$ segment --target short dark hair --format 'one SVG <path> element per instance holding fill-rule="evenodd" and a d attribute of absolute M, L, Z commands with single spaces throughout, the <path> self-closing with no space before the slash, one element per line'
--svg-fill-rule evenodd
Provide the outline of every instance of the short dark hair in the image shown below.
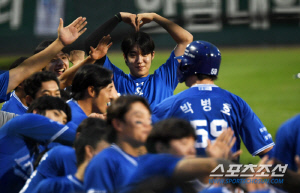
<path fill-rule="evenodd" d="M 200 80 L 209 79 L 213 81 L 217 80 L 218 78 L 218 76 L 216 75 L 212 75 L 200 74 L 196 74 L 196 75 L 199 81 Z"/>
<path fill-rule="evenodd" d="M 155 46 L 154 42 L 150 36 L 147 33 L 139 31 L 132 34 L 131 34 L 122 41 L 121 48 L 126 58 L 131 49 L 132 50 L 135 45 L 137 45 L 140 49 L 143 55 L 149 54 L 150 53 L 152 54 L 155 48 Z"/>
<path fill-rule="evenodd" d="M 18 66 L 24 61 L 29 58 L 27 57 L 20 57 L 17 59 L 10 65 L 9 70 L 10 70 L 17 67 Z"/>
<path fill-rule="evenodd" d="M 107 123 L 110 125 L 112 125 L 112 121 L 113 119 L 117 119 L 123 121 L 125 121 L 125 114 L 129 111 L 130 111 L 132 104 L 136 103 L 137 102 L 141 102 L 149 111 L 151 115 L 151 110 L 149 105 L 146 99 L 142 97 L 134 95 L 124 95 L 126 96 L 121 96 L 114 101 L 113 101 L 111 105 L 107 110 Z M 112 129 L 112 131 L 110 134 L 109 141 L 111 142 L 115 142 L 116 138 L 116 133 L 115 129 Z"/>
<path fill-rule="evenodd" d="M 25 80 L 24 85 L 24 90 L 26 94 L 27 95 L 31 96 L 34 100 L 36 94 L 41 87 L 43 82 L 51 81 L 52 80 L 56 82 L 59 89 L 59 81 L 57 77 L 53 72 L 47 71 L 41 71 L 43 72 L 38 72 L 34 74 L 27 79 Z"/>
<path fill-rule="evenodd" d="M 72 83 L 72 96 L 75 100 L 79 100 L 84 98 L 84 93 L 85 95 L 86 90 L 89 86 L 93 86 L 98 96 L 100 90 L 105 87 L 109 84 L 112 83 L 112 71 L 111 71 L 107 69 L 106 68 L 91 64 L 87 64 L 79 68 L 75 75 L 75 76 Z"/>
<path fill-rule="evenodd" d="M 102 140 L 107 141 L 107 134 L 110 130 L 110 128 L 104 120 L 97 118 L 86 118 L 86 119 L 82 121 L 78 127 L 77 132 L 79 132 L 78 129 L 80 129 L 80 133 L 78 138 L 75 140 L 74 144 L 76 155 L 77 162 L 77 166 L 81 165 L 84 161 L 85 157 L 85 146 L 88 145 L 92 146 L 94 149 L 96 148 L 98 143 Z"/>
<path fill-rule="evenodd" d="M 48 110 L 56 110 L 63 111 L 67 116 L 67 122 L 68 122 L 72 119 L 71 110 L 68 104 L 61 99 L 57 97 L 54 97 L 46 95 L 34 100 L 29 107 L 27 111 L 27 113 L 33 113 L 33 110 L 37 110 L 39 115 L 45 115 L 47 109 Z"/>
<path fill-rule="evenodd" d="M 35 48 L 34 53 L 35 54 L 40 52 L 46 48 L 55 41 L 53 40 L 45 40 L 43 41 Z"/>
<path fill-rule="evenodd" d="M 34 53 L 35 54 L 40 52 L 45 49 L 55 41 L 53 40 L 45 40 L 43 41 L 35 48 Z M 68 47 L 63 48 L 61 51 L 64 53 L 69 53 L 70 47 L 66 46 Z"/>
<path fill-rule="evenodd" d="M 154 125 L 152 130 L 150 134 L 147 139 L 146 146 L 147 150 L 151 153 L 157 153 L 155 146 L 155 144 L 159 142 L 163 144 L 168 147 L 171 140 L 181 139 L 183 138 L 192 136 L 196 141 L 196 136 L 194 128 L 191 125 L 188 121 L 182 119 L 176 118 L 170 118 L 161 121 L 155 124 Z"/>

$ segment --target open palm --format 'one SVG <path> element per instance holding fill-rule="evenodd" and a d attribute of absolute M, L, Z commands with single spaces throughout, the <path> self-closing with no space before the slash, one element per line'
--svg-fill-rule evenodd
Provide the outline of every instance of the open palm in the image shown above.
<path fill-rule="evenodd" d="M 90 55 L 92 58 L 92 59 L 96 60 L 100 59 L 106 55 L 108 50 L 111 46 L 112 44 L 110 35 L 106 35 L 108 36 L 104 36 L 99 42 L 96 48 L 90 47 Z"/>
<path fill-rule="evenodd" d="M 87 30 L 83 27 L 87 24 L 86 19 L 85 17 L 78 17 L 78 18 L 71 23 L 71 24 L 65 27 L 63 27 L 63 21 L 60 17 L 60 21 L 58 29 L 58 36 L 59 40 L 63 43 L 64 46 L 68 45 L 72 43 Z"/>

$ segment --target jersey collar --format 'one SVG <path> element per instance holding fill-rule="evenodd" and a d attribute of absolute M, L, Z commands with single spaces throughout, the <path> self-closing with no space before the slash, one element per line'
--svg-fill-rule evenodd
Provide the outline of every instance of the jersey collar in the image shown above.
<path fill-rule="evenodd" d="M 142 78 L 135 77 L 130 74 L 128 74 L 129 78 L 135 81 L 136 82 L 143 82 L 148 79 L 150 75 L 149 75 L 145 77 L 140 77 Z"/>

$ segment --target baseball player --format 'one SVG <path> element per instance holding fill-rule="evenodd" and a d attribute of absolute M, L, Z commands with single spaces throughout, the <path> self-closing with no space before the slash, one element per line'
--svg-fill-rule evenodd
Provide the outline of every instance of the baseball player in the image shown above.
<path fill-rule="evenodd" d="M 45 179 L 50 178 L 66 176 L 70 174 L 72 175 L 76 173 L 77 170 L 75 149 L 71 146 L 59 145 L 54 147 L 44 154 L 39 163 L 39 164 L 28 180 L 20 192 L 21 193 L 30 193 L 34 191 L 34 190 L 41 181 Z M 76 139 L 82 131 L 90 127 L 90 126 L 94 126 L 98 123 L 98 119 L 92 118 L 88 118 L 83 120 L 80 124 L 76 130 Z"/>
<path fill-rule="evenodd" d="M 13 118 L 2 127 L 0 131 L 0 183 L 1 191 L 6 192 L 18 192 L 23 186 L 28 177 L 30 176 L 33 171 L 33 163 L 38 152 L 37 145 L 38 143 L 45 146 L 54 141 L 71 146 L 75 138 L 76 125 L 71 122 L 71 111 L 69 106 L 63 101 L 60 98 L 48 96 L 43 96 L 34 101 L 31 105 L 28 110 L 29 113 Z"/>
<path fill-rule="evenodd" d="M 90 193 L 103 192 L 111 193 L 119 191 L 122 186 L 133 172 L 138 165 L 138 157 L 140 154 L 140 149 L 144 144 L 152 128 L 151 123 L 151 113 L 150 108 L 146 100 L 142 97 L 131 95 L 127 96 L 122 96 L 112 102 L 112 105 L 108 108 L 107 117 L 107 122 L 112 125 L 114 129 L 109 138 L 114 144 L 108 148 L 105 149 L 93 158 L 85 171 L 84 182 L 85 191 Z"/>
<path fill-rule="evenodd" d="M 72 87 L 72 95 L 73 99 L 69 100 L 68 103 L 70 105 L 72 112 L 72 120 L 75 124 L 79 125 L 83 120 L 93 113 L 102 114 L 106 113 L 107 108 L 107 104 L 112 100 L 113 96 L 114 86 L 112 80 L 112 72 L 109 70 L 102 67 L 96 65 L 88 64 L 89 65 L 82 66 L 77 72 L 73 80 Z"/>
<path fill-rule="evenodd" d="M 117 91 L 121 94 L 134 94 L 146 98 L 152 108 L 164 99 L 173 95 L 173 92 L 178 83 L 176 73 L 178 62 L 174 57 L 182 55 L 187 44 L 193 41 L 193 36 L 187 31 L 178 25 L 155 13 L 144 13 L 135 15 L 130 13 L 121 12 L 101 26 L 87 38 L 86 43 L 87 52 L 89 52 L 91 46 L 95 47 L 97 42 L 105 35 L 111 33 L 118 23 L 122 21 L 135 27 L 137 31 L 124 39 L 121 45 L 125 62 L 131 72 L 127 74 L 110 62 L 109 58 L 106 55 L 103 66 L 113 71 L 114 74 L 113 79 Z M 152 21 L 155 22 L 166 30 L 171 36 L 177 44 L 175 48 L 171 53 L 165 64 L 161 65 L 151 76 L 149 73 L 152 61 L 155 56 L 155 47 L 154 42 L 150 36 L 146 33 L 138 31 L 141 26 Z"/>
<path fill-rule="evenodd" d="M 81 35 L 86 31 L 86 28 L 82 29 L 86 24 L 81 16 L 75 20 L 67 27 L 63 27 L 63 21 L 61 18 L 58 30 L 58 38 L 49 46 L 44 50 L 39 53 L 32 56 L 27 59 L 23 62 L 17 67 L 5 72 L 0 74 L 0 102 L 8 101 L 11 90 L 15 89 L 19 84 L 35 72 L 37 72 L 46 66 L 51 60 L 57 54 L 61 51 L 63 47 L 72 43 Z"/>
<path fill-rule="evenodd" d="M 81 131 L 74 143 L 74 146 L 76 154 L 77 169 L 76 173 L 69 174 L 63 177 L 59 177 L 49 178 L 42 180 L 37 186 L 32 193 L 47 193 L 45 192 L 54 193 L 65 193 L 84 192 L 83 179 L 86 167 L 92 158 L 101 151 L 105 148 L 109 146 L 109 144 L 107 141 L 107 135 L 110 130 L 110 127 L 108 127 L 106 122 L 103 120 L 95 118 L 88 118 L 82 122 L 86 125 Z"/>
<path fill-rule="evenodd" d="M 281 125 L 276 134 L 276 145 L 274 153 L 274 157 L 280 161 L 286 164 L 288 164 L 288 168 L 294 171 L 298 171 L 297 165 L 295 162 L 295 157 L 296 155 L 300 156 L 300 145 L 299 147 L 300 139 L 300 114 L 298 114 L 285 122 Z"/>
<path fill-rule="evenodd" d="M 268 152 L 273 148 L 274 144 L 272 137 L 260 120 L 245 101 L 238 96 L 218 87 L 214 82 L 217 78 L 221 61 L 221 54 L 218 48 L 209 42 L 201 41 L 194 41 L 186 47 L 185 54 L 175 59 L 181 59 L 178 69 L 178 76 L 179 82 L 184 82 L 190 88 L 165 100 L 156 106 L 153 112 L 153 122 L 170 117 L 176 117 L 186 119 L 193 125 L 196 130 L 197 140 L 196 146 L 198 155 L 205 155 L 205 149 L 208 144 L 208 139 L 214 141 L 223 131 L 229 127 L 233 128 L 236 139 L 236 142 L 232 149 L 232 153 L 240 149 L 240 136 L 248 150 L 253 156 L 258 155 L 262 156 Z"/>
<path fill-rule="evenodd" d="M 20 84 L 11 92 L 9 100 L 5 102 L 2 106 L 1 110 L 4 111 L 17 114 L 23 114 L 27 112 L 28 107 L 26 103 L 26 95 L 24 89 L 23 82 Z M 21 57 L 16 60 L 10 65 L 9 70 L 10 70 L 17 67 L 29 57 Z"/>

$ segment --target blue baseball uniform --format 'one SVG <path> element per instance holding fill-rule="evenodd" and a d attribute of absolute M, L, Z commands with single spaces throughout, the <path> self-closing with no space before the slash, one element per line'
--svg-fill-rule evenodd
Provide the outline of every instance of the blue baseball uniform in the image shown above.
<path fill-rule="evenodd" d="M 23 114 L 25 115 L 18 116 L 6 123 L 0 130 L 0 187 L 2 192 L 18 192 L 24 184 L 33 171 L 33 163 L 36 151 L 37 151 L 37 143 L 45 145 L 53 141 L 56 141 L 68 145 L 72 145 L 75 138 L 76 129 L 76 125 L 70 122 L 68 124 L 64 125 L 54 121 L 44 116 L 35 114 Z"/>
<path fill-rule="evenodd" d="M 173 92 L 177 86 L 178 82 L 177 77 L 177 69 L 178 63 L 177 59 L 174 59 L 175 55 L 173 50 L 166 63 L 160 66 L 153 74 L 146 77 L 141 78 L 137 78 L 129 74 L 125 74 L 123 71 L 111 63 L 107 56 L 103 66 L 108 69 L 113 71 L 114 75 L 113 76 L 113 80 L 117 91 L 121 94 L 133 94 L 141 96 L 147 99 L 150 105 L 151 109 L 152 109 L 159 103 L 166 98 L 173 95 Z"/>
<path fill-rule="evenodd" d="M 50 150 L 44 155 L 35 171 L 32 174 L 20 192 L 21 193 L 31 193 L 41 181 L 45 179 L 52 178 L 60 176 L 65 176 L 70 174 L 74 174 L 77 170 L 76 163 L 76 156 L 74 148 L 67 146 L 60 145 L 55 147 Z"/>
<path fill-rule="evenodd" d="M 76 124 L 79 125 L 83 120 L 87 118 L 87 116 L 78 104 L 76 100 L 72 99 L 71 98 L 68 102 L 67 100 L 67 104 L 70 106 L 72 115 L 72 119 L 71 121 Z"/>
<path fill-rule="evenodd" d="M 73 175 L 67 175 L 69 176 L 61 177 L 49 178 L 42 181 L 41 181 L 32 193 L 79 193 L 84 192 L 83 185 L 84 184 Z"/>
<path fill-rule="evenodd" d="M 277 132 L 276 137 L 276 143 L 274 157 L 278 159 L 280 161 L 286 164 L 288 164 L 288 167 L 294 171 L 297 171 L 297 167 L 295 163 L 295 157 L 296 155 L 300 156 L 300 114 L 298 114 L 281 125 Z"/>
<path fill-rule="evenodd" d="M 13 91 L 10 96 L 10 99 L 4 103 L 1 110 L 4 111 L 21 115 L 27 112 L 28 108 L 28 107 L 24 105 L 16 94 L 15 91 Z"/>
<path fill-rule="evenodd" d="M 118 191 L 124 184 L 126 179 L 130 177 L 138 165 L 138 161 L 137 158 L 130 155 L 126 153 L 116 145 L 113 145 L 105 149 L 93 158 L 86 169 L 84 179 L 84 188 L 86 192 L 93 193 L 100 192 L 105 193 L 105 192 L 109 193 L 113 193 Z"/>
<path fill-rule="evenodd" d="M 10 94 L 7 94 L 8 85 L 9 81 L 9 71 L 5 71 L 7 72 L 0 73 L 0 103 L 4 102 L 5 101 L 9 100 L 9 98 Z"/>
<path fill-rule="evenodd" d="M 207 140 L 209 139 L 213 142 L 221 133 L 221 132 L 229 127 L 233 128 L 236 138 L 236 142 L 232 149 L 233 153 L 234 152 L 240 149 L 240 136 L 249 152 L 254 156 L 266 149 L 274 145 L 272 138 L 265 127 L 246 102 L 239 97 L 215 85 L 202 84 L 198 84 L 184 91 L 165 100 L 156 106 L 153 112 L 153 122 L 170 117 L 175 117 L 182 118 L 189 121 L 193 125 L 196 130 L 197 140 L 196 147 L 198 155 L 205 155 L 205 149 L 207 146 Z"/>
<path fill-rule="evenodd" d="M 207 188 L 199 192 L 200 193 L 229 193 L 233 191 L 228 190 L 225 186 L 217 187 L 212 187 L 214 186 Z"/>
<path fill-rule="evenodd" d="M 130 190 L 136 188 L 134 187 L 140 184 L 138 183 L 144 182 L 149 179 L 153 179 L 157 177 L 161 179 L 170 179 L 172 176 L 174 171 L 177 164 L 182 158 L 176 157 L 172 155 L 166 154 L 145 154 L 147 155 L 140 156 L 138 162 L 138 166 L 133 174 L 128 178 L 127 179 L 120 192 L 130 192 Z"/>

